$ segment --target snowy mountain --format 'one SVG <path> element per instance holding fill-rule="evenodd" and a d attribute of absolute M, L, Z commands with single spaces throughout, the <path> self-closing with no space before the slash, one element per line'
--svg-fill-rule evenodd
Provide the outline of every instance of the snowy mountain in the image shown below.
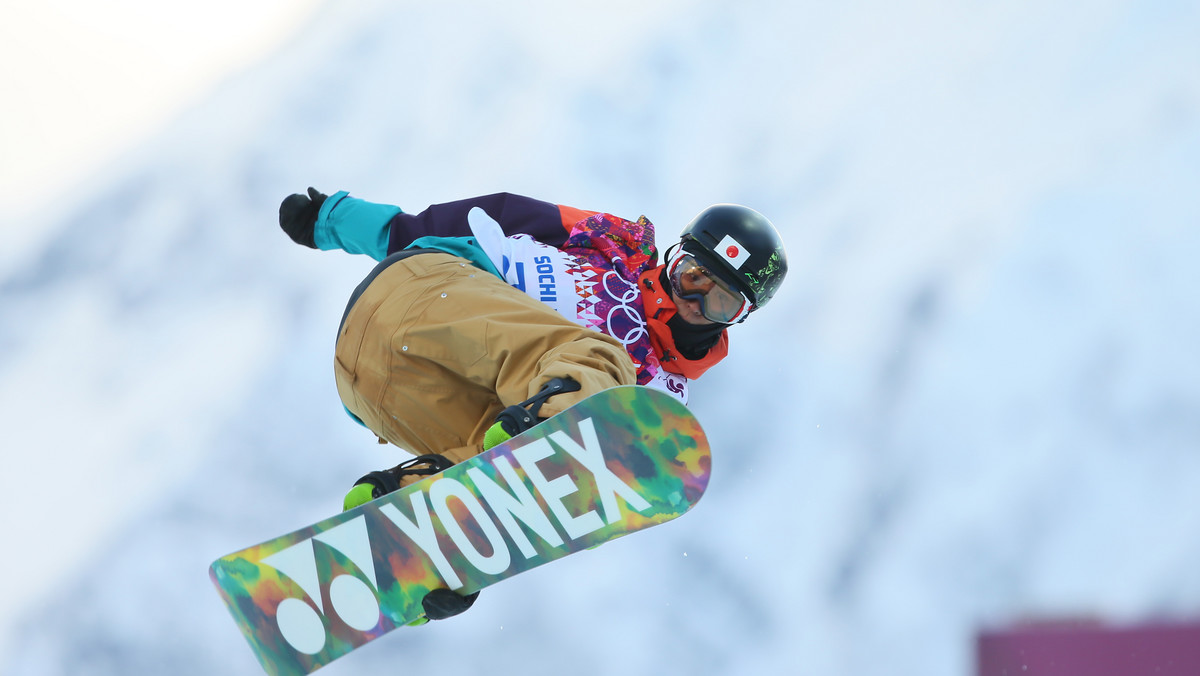
<path fill-rule="evenodd" d="M 784 231 L 793 272 L 772 305 L 732 332 L 732 356 L 694 387 L 692 406 L 711 434 L 716 458 L 710 493 L 687 518 L 499 584 L 459 619 L 397 633 L 321 670 L 328 675 L 403 670 L 444 674 L 818 674 L 956 676 L 970 675 L 973 632 L 1024 617 L 1092 616 L 1116 622 L 1200 615 L 1200 293 L 1200 190 L 1200 6 L 1168 2 L 1013 2 L 987 7 L 933 0 L 915 5 L 758 2 L 422 3 L 352 0 L 328 5 L 285 49 L 226 83 L 207 100 L 29 224 L 46 232 L 0 270 L 0 404 L 6 465 L 1 482 L 7 549 L 0 585 L 1 674 L 261 674 L 209 583 L 206 566 L 216 557 L 331 514 L 357 476 L 403 457 L 344 418 L 332 385 L 332 339 L 346 298 L 372 261 L 293 246 L 274 224 L 279 200 L 310 185 L 421 211 L 428 204 L 503 190 L 656 222 L 663 247 L 692 215 L 712 202 L 742 202 L 766 214 Z"/>

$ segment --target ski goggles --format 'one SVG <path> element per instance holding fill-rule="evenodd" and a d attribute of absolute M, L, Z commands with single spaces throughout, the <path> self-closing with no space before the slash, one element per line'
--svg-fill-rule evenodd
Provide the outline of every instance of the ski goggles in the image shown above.
<path fill-rule="evenodd" d="M 672 258 L 668 268 L 668 275 L 672 288 L 676 295 L 683 299 L 698 302 L 702 316 L 711 321 L 724 324 L 738 323 L 751 311 L 752 305 L 748 298 L 730 284 L 713 273 L 690 254 L 680 251 Z"/>

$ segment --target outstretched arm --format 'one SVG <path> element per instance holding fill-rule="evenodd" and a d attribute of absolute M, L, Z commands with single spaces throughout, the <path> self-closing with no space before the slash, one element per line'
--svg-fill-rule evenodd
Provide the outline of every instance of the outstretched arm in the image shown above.
<path fill-rule="evenodd" d="M 481 209 L 499 225 L 505 236 L 525 234 L 551 246 L 560 247 L 565 243 L 572 226 L 596 212 L 580 210 L 509 193 L 499 193 L 434 205 L 417 214 L 404 213 L 398 206 L 373 203 L 350 196 L 342 190 L 329 197 L 310 187 L 307 195 L 295 194 L 285 199 L 280 208 L 280 224 L 293 240 L 306 246 L 323 250 L 341 249 L 350 253 L 366 254 L 378 260 L 407 247 L 415 240 L 425 237 L 461 237 L 473 235 L 468 215 L 475 208 Z"/>

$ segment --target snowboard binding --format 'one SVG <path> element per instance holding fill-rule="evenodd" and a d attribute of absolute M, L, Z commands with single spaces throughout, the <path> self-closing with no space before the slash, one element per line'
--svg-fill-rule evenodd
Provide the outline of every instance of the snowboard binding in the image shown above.
<path fill-rule="evenodd" d="M 428 476 L 440 473 L 455 464 L 447 458 L 439 454 L 428 454 L 418 456 L 389 469 L 373 471 L 357 480 L 354 485 L 360 492 L 365 490 L 357 488 L 361 486 L 371 486 L 370 496 L 371 500 L 379 498 L 400 488 L 402 479 L 408 476 Z"/>
<path fill-rule="evenodd" d="M 389 469 L 370 472 L 358 480 L 346 497 L 343 508 L 347 510 L 388 494 L 399 489 L 404 478 L 408 476 L 430 476 L 449 469 L 454 463 L 441 454 L 427 454 L 418 456 Z M 433 620 L 445 619 L 463 613 L 472 606 L 479 595 L 479 591 L 463 596 L 443 587 L 430 591 L 422 600 L 423 615 L 408 623 L 408 626 L 419 626 Z"/>
<path fill-rule="evenodd" d="M 536 395 L 518 404 L 507 407 L 497 416 L 496 421 L 511 436 L 515 436 L 529 429 L 544 420 L 539 414 L 542 406 L 549 398 L 558 394 L 579 391 L 582 386 L 570 376 L 548 380 Z"/>

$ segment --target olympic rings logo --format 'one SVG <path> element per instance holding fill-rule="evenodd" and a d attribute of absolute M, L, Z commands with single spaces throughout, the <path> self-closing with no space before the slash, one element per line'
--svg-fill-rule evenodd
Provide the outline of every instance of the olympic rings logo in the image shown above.
<path fill-rule="evenodd" d="M 626 347 L 640 340 L 648 335 L 649 331 L 643 313 L 639 312 L 634 303 L 640 298 L 640 293 L 637 287 L 623 279 L 614 271 L 608 271 L 603 276 L 601 282 L 605 292 L 618 304 L 608 312 L 606 319 L 606 333 Z M 622 336 L 617 335 L 614 325 L 614 317 L 622 316 L 630 323 L 634 325 Z M 609 286 L 609 279 L 615 279 L 626 287 L 622 290 L 615 290 Z"/>

